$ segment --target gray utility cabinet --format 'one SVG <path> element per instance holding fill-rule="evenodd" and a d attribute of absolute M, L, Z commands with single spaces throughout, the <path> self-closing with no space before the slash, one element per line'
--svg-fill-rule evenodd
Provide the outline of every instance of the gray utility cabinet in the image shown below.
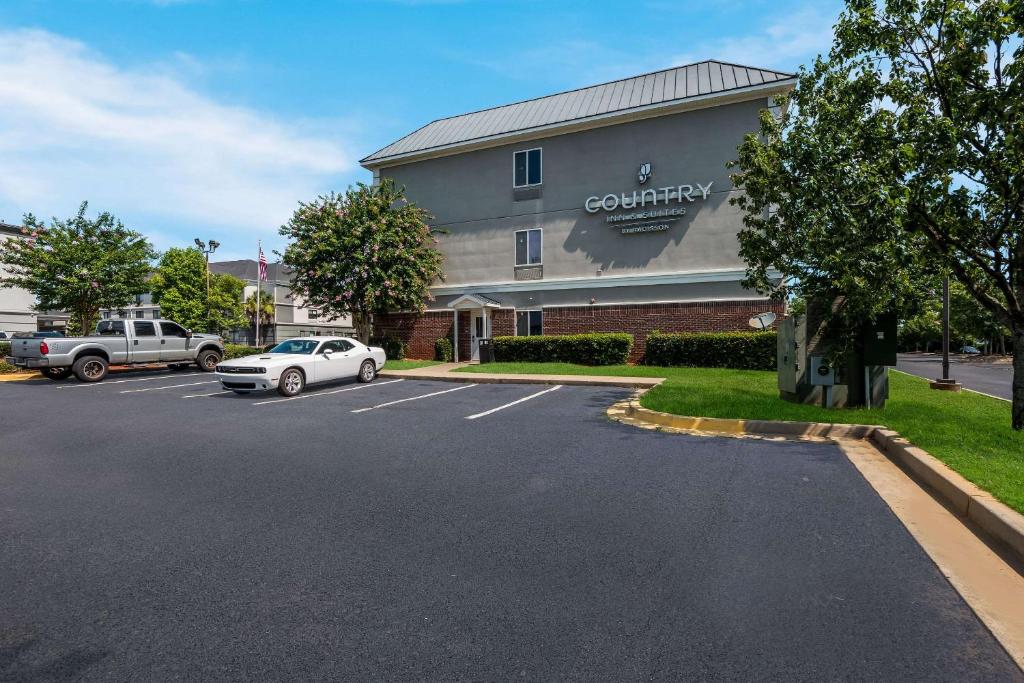
<path fill-rule="evenodd" d="M 837 367 L 832 364 L 830 354 L 834 342 L 828 335 L 825 324 L 829 312 L 825 307 L 810 305 L 806 315 L 787 317 L 778 324 L 777 366 L 780 397 L 788 401 L 834 407 L 883 406 L 888 396 L 887 366 L 896 365 L 896 316 L 881 316 L 877 320 L 864 323 L 857 336 L 855 349 L 844 364 Z"/>

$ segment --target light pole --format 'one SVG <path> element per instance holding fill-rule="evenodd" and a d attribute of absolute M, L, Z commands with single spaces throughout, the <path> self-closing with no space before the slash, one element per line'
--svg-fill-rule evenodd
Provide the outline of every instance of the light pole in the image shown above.
<path fill-rule="evenodd" d="M 210 327 L 210 280 L 209 257 L 221 245 L 218 241 L 210 239 L 208 244 L 197 238 L 193 241 L 199 250 L 205 255 L 206 277 L 206 332 L 211 332 Z"/>

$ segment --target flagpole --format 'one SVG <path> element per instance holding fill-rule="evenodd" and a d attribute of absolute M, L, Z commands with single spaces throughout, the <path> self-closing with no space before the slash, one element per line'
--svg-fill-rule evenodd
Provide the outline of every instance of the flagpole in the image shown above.
<path fill-rule="evenodd" d="M 255 317 L 255 346 L 260 347 L 260 316 L 261 310 L 260 303 L 261 281 L 261 265 L 258 259 L 257 266 L 257 289 Z M 261 239 L 258 242 L 259 253 L 262 257 Z"/>

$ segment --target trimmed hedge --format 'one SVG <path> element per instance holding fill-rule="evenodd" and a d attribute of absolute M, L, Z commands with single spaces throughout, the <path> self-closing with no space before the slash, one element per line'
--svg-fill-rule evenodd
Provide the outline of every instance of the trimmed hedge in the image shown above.
<path fill-rule="evenodd" d="M 516 337 L 512 336 L 501 336 L 493 338 L 493 346 L 495 362 L 562 362 L 589 365 L 613 365 L 626 363 L 633 344 L 633 336 L 626 333 L 591 333 L 570 335 L 547 335 Z"/>
<path fill-rule="evenodd" d="M 452 362 L 453 358 L 453 347 L 451 339 L 447 337 L 443 337 L 436 340 L 434 346 L 434 359 L 443 362 Z"/>
<path fill-rule="evenodd" d="M 777 335 L 775 331 L 755 332 L 683 333 L 664 334 L 655 331 L 647 338 L 644 364 L 653 366 L 716 367 L 735 369 L 772 370 L 776 369 Z"/>
<path fill-rule="evenodd" d="M 0 342 L 0 362 L 3 362 L 3 357 L 11 355 L 11 346 L 10 342 Z"/>
<path fill-rule="evenodd" d="M 261 348 L 239 344 L 224 344 L 225 352 L 223 360 L 229 360 L 255 354 L 261 352 Z"/>
<path fill-rule="evenodd" d="M 407 348 L 407 344 L 399 338 L 390 335 L 370 340 L 370 346 L 378 346 L 384 350 L 388 360 L 401 360 L 405 358 Z"/>

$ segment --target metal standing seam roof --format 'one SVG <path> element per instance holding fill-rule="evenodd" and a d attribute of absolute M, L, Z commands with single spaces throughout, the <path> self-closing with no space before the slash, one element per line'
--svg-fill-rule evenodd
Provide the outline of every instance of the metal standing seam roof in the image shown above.
<path fill-rule="evenodd" d="M 695 98 L 758 87 L 796 78 L 794 74 L 709 60 L 529 100 L 436 120 L 362 159 L 363 165 L 374 165 L 392 158 L 541 127 L 580 121 L 608 114 L 621 113 L 654 105 L 667 105 Z"/>

